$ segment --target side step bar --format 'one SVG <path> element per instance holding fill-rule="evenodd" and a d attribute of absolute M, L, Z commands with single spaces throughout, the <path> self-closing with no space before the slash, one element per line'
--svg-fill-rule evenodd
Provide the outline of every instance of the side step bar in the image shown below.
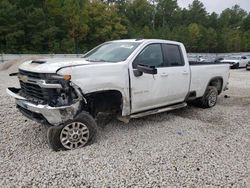
<path fill-rule="evenodd" d="M 183 103 L 181 103 L 165 107 L 152 110 L 147 111 L 134 114 L 130 115 L 130 118 L 138 118 L 143 117 L 145 116 L 159 113 L 173 110 L 185 107 L 187 106 L 187 103 L 185 102 Z"/>

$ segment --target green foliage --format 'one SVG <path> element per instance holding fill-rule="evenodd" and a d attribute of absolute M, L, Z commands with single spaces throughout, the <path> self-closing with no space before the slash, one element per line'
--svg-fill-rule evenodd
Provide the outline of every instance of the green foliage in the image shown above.
<path fill-rule="evenodd" d="M 63 8 L 63 13 L 64 19 L 66 23 L 68 31 L 67 36 L 70 38 L 68 39 L 73 39 L 74 47 L 76 53 L 78 53 L 78 45 L 79 41 L 84 39 L 87 34 L 88 28 L 88 24 L 87 26 L 88 21 L 87 10 L 86 8 L 87 2 L 82 0 L 66 0 L 63 5 L 62 10 Z"/>
<path fill-rule="evenodd" d="M 158 0 L 157 8 L 156 6 L 157 12 L 158 24 L 162 27 L 169 26 L 173 26 L 174 22 L 174 20 L 172 18 L 175 14 L 178 7 L 177 2 L 177 0 Z"/>
<path fill-rule="evenodd" d="M 242 43 L 243 51 L 248 51 L 250 48 L 250 30 L 246 31 L 243 33 L 242 39 Z"/>
<path fill-rule="evenodd" d="M 190 5 L 189 6 L 188 15 L 187 13 L 187 18 L 190 23 L 195 23 L 199 24 L 206 25 L 207 20 L 208 16 L 207 18 L 208 13 L 207 13 L 205 8 L 203 4 L 199 1 L 198 0 L 194 0 L 192 4 Z"/>
<path fill-rule="evenodd" d="M 105 41 L 110 40 L 119 39 L 119 38 L 124 36 L 127 34 L 127 30 L 125 26 L 121 24 L 121 18 L 118 14 L 117 9 L 114 5 L 109 5 L 105 4 L 100 1 L 96 0 L 95 0 L 90 3 L 89 4 L 88 9 L 89 25 L 88 23 L 89 29 L 89 31 L 85 41 L 86 45 L 86 47 L 90 48 L 99 44 Z"/>
<path fill-rule="evenodd" d="M 250 12 L 247 17 L 244 19 L 243 18 L 242 25 L 242 29 L 245 31 L 250 30 Z"/>
<path fill-rule="evenodd" d="M 158 38 L 183 42 L 186 46 L 189 52 L 227 52 L 250 51 L 250 13 L 248 13 L 236 5 L 223 11 L 220 15 L 213 13 L 209 14 L 202 3 L 198 0 L 194 0 L 187 9 L 181 9 L 178 5 L 176 0 L 74 0 L 0 0 L 0 52 L 9 53 L 81 53 L 105 41 L 124 38 Z"/>
<path fill-rule="evenodd" d="M 154 8 L 147 0 L 132 0 L 134 1 L 129 1 L 127 7 L 126 15 L 132 26 L 137 27 L 141 29 L 145 26 L 147 25 L 147 26 L 151 27 L 152 25 L 153 14 Z"/>
<path fill-rule="evenodd" d="M 201 32 L 199 27 L 198 24 L 194 23 L 193 23 L 189 25 L 188 28 L 188 33 L 189 45 L 189 49 L 192 51 L 197 51 L 199 47 L 199 41 L 201 37 Z"/>

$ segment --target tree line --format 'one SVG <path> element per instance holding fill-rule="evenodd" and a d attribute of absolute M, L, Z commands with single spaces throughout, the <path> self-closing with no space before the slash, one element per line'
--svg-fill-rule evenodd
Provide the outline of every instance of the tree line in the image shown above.
<path fill-rule="evenodd" d="M 224 10 L 221 14 L 207 12 L 205 7 L 199 0 L 195 0 L 186 8 L 180 8 L 177 3 L 177 0 L 0 0 L 0 53 L 82 53 L 99 44 L 105 41 L 110 40 L 126 38 L 157 38 L 180 41 L 186 45 L 188 52 L 231 52 L 250 51 L 250 14 L 237 5 Z"/>

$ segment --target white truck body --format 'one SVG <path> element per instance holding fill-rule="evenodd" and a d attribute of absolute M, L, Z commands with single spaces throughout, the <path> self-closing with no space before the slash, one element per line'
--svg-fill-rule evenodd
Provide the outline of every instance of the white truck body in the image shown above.
<path fill-rule="evenodd" d="M 119 44 L 119 49 L 129 50 L 133 48 L 129 44 L 136 44 L 135 48 L 123 61 L 112 62 L 100 60 L 95 61 L 87 58 L 89 54 L 96 53 L 100 48 L 99 46 L 86 54 L 84 58 L 64 59 L 44 59 L 33 61 L 27 61 L 20 66 L 18 75 L 22 89 L 8 88 L 7 92 L 16 99 L 17 106 L 24 115 L 28 116 L 43 118 L 52 126 L 59 126 L 66 122 L 75 118 L 82 111 L 86 111 L 93 116 L 100 111 L 104 111 L 111 106 L 116 108 L 117 114 L 121 120 L 132 118 L 137 118 L 142 116 L 161 112 L 186 106 L 186 101 L 203 98 L 210 87 L 214 88 L 219 95 L 223 90 L 227 89 L 229 74 L 229 64 L 217 63 L 197 63 L 190 65 L 188 61 L 185 46 L 181 43 L 172 41 L 151 39 L 149 40 L 140 40 L 133 39 L 129 40 L 124 40 L 112 41 L 107 44 Z M 158 67 L 149 65 L 153 61 L 151 59 L 161 62 Z M 70 75 L 70 80 L 64 81 L 64 75 Z M 218 96 L 211 96 L 211 100 L 216 100 Z M 147 64 L 142 64 L 137 62 L 147 62 Z M 33 98 L 40 98 L 34 102 Z M 43 100 L 44 94 L 46 99 Z M 60 77 L 61 80 L 56 80 Z"/>
<path fill-rule="evenodd" d="M 56 73 L 60 75 L 71 74 L 71 81 L 81 88 L 83 94 L 107 90 L 116 90 L 122 93 L 123 99 L 123 104 L 122 115 L 125 116 L 138 112 L 167 105 L 183 102 L 190 91 L 195 91 L 197 98 L 202 96 L 212 78 L 219 77 L 223 79 L 223 84 L 222 89 L 226 88 L 228 82 L 229 72 L 228 64 L 200 64 L 189 66 L 185 48 L 183 44 L 177 42 L 161 40 L 143 40 L 138 48 L 128 57 L 126 61 L 114 63 L 104 62 L 89 62 L 82 58 L 68 59 L 41 59 L 47 63 L 42 64 L 33 64 L 29 61 L 22 64 L 19 68 L 22 70 L 40 73 Z M 182 51 L 185 64 L 184 66 L 172 67 L 166 67 L 158 68 L 158 73 L 155 75 L 145 74 L 139 77 L 134 76 L 133 71 L 132 63 L 143 48 L 152 43 L 164 43 L 178 45 Z M 123 42 L 136 40 L 122 40 Z M 117 43 L 121 41 L 113 41 Z M 130 88 L 131 90 L 131 97 L 130 94 Z"/>

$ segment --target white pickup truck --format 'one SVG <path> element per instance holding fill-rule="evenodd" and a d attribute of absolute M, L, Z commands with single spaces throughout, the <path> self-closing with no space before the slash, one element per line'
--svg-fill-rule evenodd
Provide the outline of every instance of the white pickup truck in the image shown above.
<path fill-rule="evenodd" d="M 223 90 L 227 89 L 229 74 L 229 64 L 219 63 L 194 63 L 188 62 L 186 51 L 184 45 L 178 42 L 162 40 L 157 40 L 132 39 L 112 41 L 103 43 L 87 53 L 82 58 L 70 59 L 43 59 L 24 62 L 19 68 L 19 72 L 11 74 L 10 76 L 18 75 L 21 88 L 8 88 L 6 92 L 15 98 L 17 108 L 26 116 L 32 119 L 49 125 L 48 132 L 48 141 L 52 149 L 56 150 L 67 149 L 76 149 L 84 146 L 92 141 L 96 133 L 97 126 L 94 119 L 99 112 L 110 113 L 114 113 L 120 121 L 128 122 L 132 118 L 139 118 L 148 115 L 185 107 L 188 101 L 196 101 L 201 107 L 208 108 L 213 107 L 216 103 L 217 97 Z"/>

